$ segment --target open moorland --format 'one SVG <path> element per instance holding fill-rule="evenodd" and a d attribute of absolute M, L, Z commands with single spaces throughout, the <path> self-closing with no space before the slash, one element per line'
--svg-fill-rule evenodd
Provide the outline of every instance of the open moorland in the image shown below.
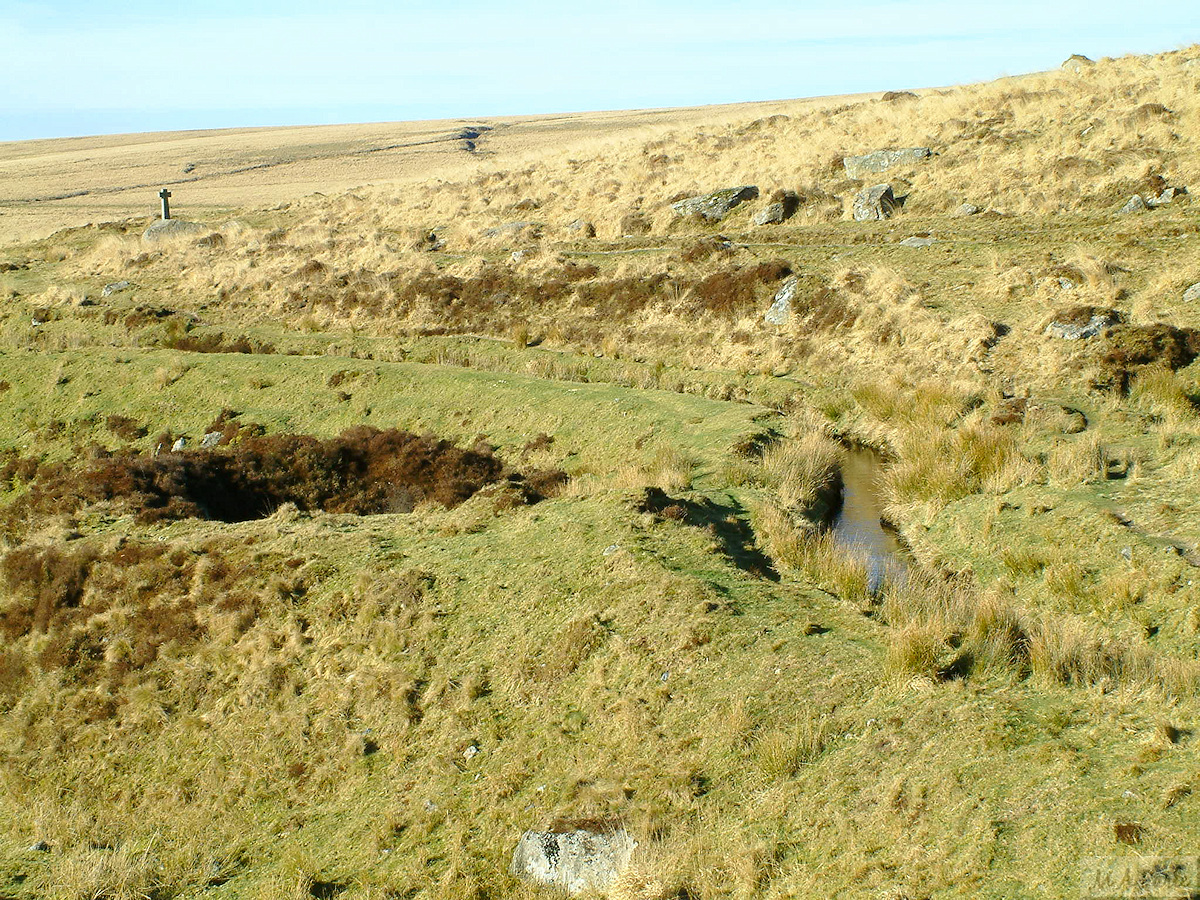
<path fill-rule="evenodd" d="M 937 898 L 1192 895 L 1200 881 L 1200 284 L 1200 46 L 1155 56 L 1069 61 L 1057 71 L 956 88 L 703 109 L 462 122 L 130 136 L 0 145 L 0 898 L 531 898 L 555 895 L 509 869 L 524 832 L 626 834 L 638 845 L 603 890 L 619 900 L 815 897 Z M 886 581 L 830 527 L 864 449 L 876 474 L 867 486 L 903 549 Z M 171 188 L 174 225 L 156 224 L 157 190 Z"/>

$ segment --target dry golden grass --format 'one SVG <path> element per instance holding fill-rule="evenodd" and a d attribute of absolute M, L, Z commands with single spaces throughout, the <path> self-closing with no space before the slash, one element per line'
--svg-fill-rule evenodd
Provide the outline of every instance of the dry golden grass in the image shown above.
<path fill-rule="evenodd" d="M 334 195 L 371 185 L 404 185 L 406 194 L 422 186 L 489 175 L 504 166 L 525 166 L 549 153 L 587 158 L 608 144 L 638 136 L 647 141 L 667 129 L 710 126 L 715 123 L 842 102 L 843 97 L 822 99 L 661 110 L 643 110 L 387 123 L 234 129 L 99 136 L 0 143 L 0 209 L 6 210 L 0 241 L 30 240 L 65 227 L 158 214 L 157 190 L 170 185 L 176 217 L 207 220 L 230 209 L 276 206 L 314 194 Z M 465 129 L 480 131 L 473 151 L 466 150 L 462 136 Z"/>
<path fill-rule="evenodd" d="M 803 516 L 820 503 L 827 507 L 831 504 L 827 494 L 837 489 L 841 458 L 845 453 L 841 446 L 820 432 L 813 431 L 773 445 L 764 452 L 761 463 L 765 483 L 786 509 L 793 510 Z"/>
<path fill-rule="evenodd" d="M 228 404 L 274 431 L 393 421 L 469 442 L 482 433 L 526 468 L 564 466 L 574 477 L 558 498 L 527 509 L 482 494 L 451 511 L 429 506 L 373 520 L 309 513 L 286 504 L 259 522 L 135 524 L 104 503 L 33 527 L 26 547 L 6 547 L 5 569 L 25 576 L 0 586 L 0 750 L 5 754 L 0 890 L 77 897 L 190 896 L 227 877 L 226 896 L 536 897 L 506 874 L 507 854 L 523 829 L 586 819 L 623 822 L 644 842 L 616 897 L 1072 895 L 1080 856 L 1111 846 L 1112 784 L 1131 785 L 1122 807 L 1146 825 L 1146 851 L 1172 855 L 1196 844 L 1191 739 L 1180 725 L 1196 717 L 1200 595 L 1189 554 L 1199 520 L 1193 369 L 1131 365 L 1126 386 L 1097 387 L 1108 336 L 1069 343 L 1042 335 L 1047 318 L 1072 305 L 1115 305 L 1134 324 L 1200 325 L 1180 295 L 1200 274 L 1189 200 L 1139 217 L 1113 217 L 1130 192 L 1198 182 L 1194 50 L 940 91 L 895 104 L 868 98 L 496 122 L 472 155 L 448 139 L 463 122 L 152 136 L 0 147 L 0 202 L 15 232 L 154 211 L 153 189 L 135 187 L 198 162 L 174 198 L 180 216 L 199 208 L 213 232 L 149 246 L 141 219 L 4 248 L 0 277 L 6 498 L 27 491 L 27 470 L 127 446 L 149 453 L 160 430 L 194 433 Z M 843 439 L 880 448 L 887 512 L 917 557 L 908 574 L 873 592 L 869 568 L 809 522 L 836 477 Z M 846 222 L 845 154 L 905 144 L 933 146 L 933 159 L 887 176 L 910 199 L 889 223 Z M 753 182 L 763 194 L 717 227 L 674 217 L 673 196 Z M 759 229 L 748 220 L 778 188 L 802 196 L 795 219 Z M 761 315 L 789 271 L 798 282 L 793 322 L 766 329 Z M 58 181 L 95 192 L 29 207 L 13 203 Z M 651 486 L 674 495 L 659 515 L 630 500 Z M 964 198 L 1005 216 L 948 217 Z M 923 250 L 896 245 L 916 232 L 936 238 Z M 121 278 L 129 289 L 102 299 L 100 288 Z M 436 143 L 364 152 L 427 137 Z M 37 838 L 55 852 L 28 858 Z"/>

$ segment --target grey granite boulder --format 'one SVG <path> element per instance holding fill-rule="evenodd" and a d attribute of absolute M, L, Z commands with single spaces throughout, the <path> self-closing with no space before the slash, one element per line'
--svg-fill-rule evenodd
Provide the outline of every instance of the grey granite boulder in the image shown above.
<path fill-rule="evenodd" d="M 858 156 L 851 156 L 843 158 L 843 166 L 848 177 L 857 180 L 864 180 L 869 176 L 881 173 L 897 166 L 910 166 L 928 159 L 932 154 L 931 148 L 916 147 L 914 148 L 885 149 Z"/>
<path fill-rule="evenodd" d="M 1200 302 L 1200 282 L 1197 282 L 1189 287 L 1184 291 L 1182 299 L 1186 302 L 1191 303 L 1195 303 Z"/>
<path fill-rule="evenodd" d="M 758 212 L 752 218 L 752 224 L 757 226 L 782 223 L 786 219 L 784 204 L 781 202 L 776 202 L 768 205 Z"/>
<path fill-rule="evenodd" d="M 1178 197 L 1187 194 L 1187 188 L 1166 187 L 1156 196 L 1147 197 L 1145 200 L 1146 204 L 1151 207 L 1157 207 L 1167 205 L 1174 201 Z"/>
<path fill-rule="evenodd" d="M 793 275 L 786 279 L 775 295 L 772 304 L 764 316 L 764 321 L 768 324 L 776 326 L 786 325 L 792 316 L 792 302 L 799 283 L 797 276 Z"/>
<path fill-rule="evenodd" d="M 899 242 L 899 246 L 919 249 L 928 247 L 935 243 L 935 239 L 928 237 L 916 236 L 912 236 Z"/>
<path fill-rule="evenodd" d="M 126 290 L 132 286 L 130 281 L 122 280 L 112 283 L 106 284 L 101 293 L 102 297 L 107 297 Z"/>
<path fill-rule="evenodd" d="M 801 197 L 793 190 L 776 191 L 772 196 L 769 204 L 752 217 L 752 224 L 757 225 L 778 224 L 791 218 L 797 211 L 801 203 Z"/>
<path fill-rule="evenodd" d="M 1119 215 L 1146 211 L 1149 207 L 1141 195 L 1134 194 L 1118 212 Z"/>
<path fill-rule="evenodd" d="M 950 215 L 955 218 L 963 218 L 976 215 L 981 212 L 981 208 L 968 202 L 964 202 Z"/>
<path fill-rule="evenodd" d="M 745 201 L 757 198 L 759 194 L 758 187 L 751 185 L 718 190 L 707 194 L 690 197 L 673 204 L 672 208 L 676 214 L 682 217 L 698 215 L 710 222 L 720 221 L 735 207 Z"/>
<path fill-rule="evenodd" d="M 509 872 L 525 881 L 561 888 L 572 894 L 585 892 L 602 893 L 611 888 L 628 864 L 637 844 L 625 830 L 619 829 L 608 833 L 580 830 L 565 833 L 528 831 L 521 838 L 514 852 Z"/>
<path fill-rule="evenodd" d="M 1106 329 L 1125 320 L 1123 315 L 1115 309 L 1080 306 L 1058 312 L 1047 325 L 1044 331 L 1045 335 L 1066 340 L 1077 340 L 1091 338 L 1101 333 Z"/>
<path fill-rule="evenodd" d="M 853 217 L 855 221 L 864 221 L 881 220 L 891 217 L 898 205 L 890 184 L 883 183 L 866 188 L 859 192 L 853 200 Z"/>

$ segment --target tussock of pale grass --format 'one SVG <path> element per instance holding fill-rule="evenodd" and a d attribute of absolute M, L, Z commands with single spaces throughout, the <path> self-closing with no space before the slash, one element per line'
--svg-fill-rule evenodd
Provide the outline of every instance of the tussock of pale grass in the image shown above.
<path fill-rule="evenodd" d="M 899 506 L 918 501 L 950 502 L 983 491 L 1002 492 L 1034 481 L 1040 470 L 1021 454 L 1011 433 L 997 426 L 976 422 L 955 428 L 923 433 L 914 429 L 903 432 L 897 440 L 898 459 L 883 472 L 881 489 L 889 505 Z"/>
<path fill-rule="evenodd" d="M 686 491 L 691 487 L 696 468 L 696 462 L 692 457 L 675 446 L 664 442 L 659 444 L 650 450 L 644 462 L 620 467 L 614 475 L 613 485 L 619 489 L 634 490 L 649 487 L 657 487 L 668 492 Z"/>
<path fill-rule="evenodd" d="M 836 544 L 830 532 L 799 528 L 796 519 L 773 501 L 759 500 L 751 506 L 751 520 L 758 542 L 777 567 L 824 589 L 846 602 L 857 605 L 867 603 L 871 597 L 870 571 L 866 560 Z"/>
<path fill-rule="evenodd" d="M 1109 457 L 1099 434 L 1089 433 L 1073 439 L 1065 439 L 1054 446 L 1051 450 L 1046 463 L 1046 470 L 1051 483 L 1065 487 L 1097 482 L 1104 479 L 1107 471 Z"/>
<path fill-rule="evenodd" d="M 56 880 L 47 896 L 52 900 L 89 900 L 102 897 L 114 900 L 142 900 L 169 886 L 162 881 L 159 870 L 160 861 L 152 850 L 123 847 L 75 850 L 55 868 Z"/>
<path fill-rule="evenodd" d="M 1198 391 L 1196 385 L 1179 374 L 1164 367 L 1152 366 L 1144 369 L 1136 375 L 1130 387 L 1129 396 L 1133 401 L 1143 405 L 1160 417 L 1169 425 L 1194 422 L 1197 416 Z"/>
<path fill-rule="evenodd" d="M 831 730 L 828 720 L 822 717 L 801 715 L 798 721 L 783 724 L 761 735 L 754 743 L 753 752 L 757 759 L 763 775 L 767 781 L 792 777 L 803 767 L 814 763 L 824 752 L 831 739 Z"/>
<path fill-rule="evenodd" d="M 840 445 L 820 432 L 812 431 L 795 438 L 785 440 L 768 447 L 763 454 L 761 463 L 765 482 L 784 508 L 804 514 L 820 503 L 829 504 L 829 492 L 837 490 L 844 451 Z"/>
<path fill-rule="evenodd" d="M 974 385 L 937 379 L 911 383 L 901 378 L 893 378 L 885 381 L 864 381 L 851 386 L 850 393 L 863 411 L 873 418 L 885 423 L 899 425 L 910 425 L 923 428 L 949 426 L 980 402 Z"/>
<path fill-rule="evenodd" d="M 948 663 L 948 656 L 953 650 L 949 635 L 937 622 L 912 623 L 889 634 L 886 664 L 889 671 L 898 676 L 922 676 L 936 679 Z"/>
<path fill-rule="evenodd" d="M 1158 663 L 1144 641 L 1127 636 L 1118 637 L 1107 635 L 1079 618 L 1043 618 L 1030 631 L 1029 655 L 1033 673 L 1052 681 L 1064 684 L 1095 685 L 1099 684 L 1139 686 L 1148 682 L 1157 674 Z"/>
<path fill-rule="evenodd" d="M 974 672 L 1024 677 L 1030 673 L 1058 684 L 1136 688 L 1154 688 L 1178 696 L 1192 696 L 1200 687 L 1200 666 L 1192 661 L 1155 653 L 1141 636 L 1111 633 L 1076 616 L 1035 613 L 1017 607 L 1010 598 L 998 592 L 980 590 L 966 583 L 951 582 L 914 570 L 905 581 L 889 586 L 880 606 L 880 617 L 892 628 L 888 645 L 888 667 L 899 676 L 955 677 Z"/>

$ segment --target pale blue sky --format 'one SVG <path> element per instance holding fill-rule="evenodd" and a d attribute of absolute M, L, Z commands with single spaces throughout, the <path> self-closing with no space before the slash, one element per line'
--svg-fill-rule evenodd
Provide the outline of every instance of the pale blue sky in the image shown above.
<path fill-rule="evenodd" d="M 345 0 L 334 5 L 306 0 L 193 0 L 184 4 L 167 0 L 0 0 L 0 140 L 131 131 L 463 117 L 706 104 L 962 83 L 1054 67 L 1073 52 L 1095 57 L 1168 50 L 1200 41 L 1199 0 L 1010 0 L 896 0 L 724 2 L 613 2 L 582 7 L 536 0 L 513 0 L 509 3 Z"/>

